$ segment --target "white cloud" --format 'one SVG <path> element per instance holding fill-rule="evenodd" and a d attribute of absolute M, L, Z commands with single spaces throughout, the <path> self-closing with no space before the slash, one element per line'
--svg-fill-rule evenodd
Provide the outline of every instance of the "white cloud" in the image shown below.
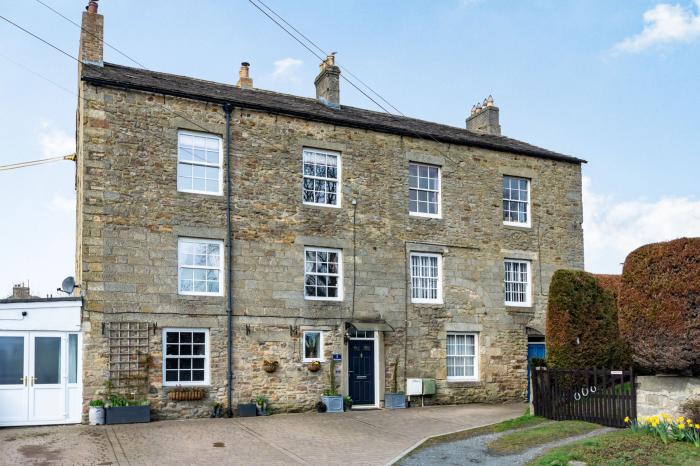
<path fill-rule="evenodd" d="M 662 3 L 649 10 L 645 11 L 643 15 L 644 27 L 641 33 L 627 38 L 613 47 L 613 51 L 622 52 L 638 53 L 656 45 L 666 45 L 677 42 L 692 42 L 700 37 L 700 0 L 695 0 L 694 7 Z"/>
<path fill-rule="evenodd" d="M 280 81 L 288 81 L 296 84 L 297 83 L 301 82 L 298 72 L 299 69 L 303 63 L 301 60 L 293 58 L 283 58 L 285 59 L 278 60 L 274 62 L 274 70 L 271 76 L 273 80 Z"/>
<path fill-rule="evenodd" d="M 56 127 L 54 123 L 50 121 L 42 121 L 39 132 L 39 142 L 41 149 L 42 157 L 45 158 L 68 155 L 75 152 L 75 140 L 74 136 Z"/>
<path fill-rule="evenodd" d="M 593 189 L 591 181 L 587 176 L 583 178 L 584 226 L 584 236 L 586 260 L 586 270 L 598 273 L 620 273 L 622 263 L 629 252 L 642 245 L 654 242 L 665 241 L 685 236 L 700 236 L 700 199 L 684 197 L 669 197 L 654 201 L 626 201 L 616 202 L 612 197 L 596 193 Z"/>
<path fill-rule="evenodd" d="M 67 197 L 61 194 L 55 194 L 52 198 L 49 205 L 50 210 L 63 213 L 67 212 L 71 213 L 75 213 L 76 204 L 76 200 L 74 196 Z"/>

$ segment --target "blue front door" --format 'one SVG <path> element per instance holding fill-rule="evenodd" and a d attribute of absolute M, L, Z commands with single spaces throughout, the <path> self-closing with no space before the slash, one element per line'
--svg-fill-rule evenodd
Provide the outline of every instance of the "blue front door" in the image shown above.
<path fill-rule="evenodd" d="M 350 339 L 348 345 L 349 349 L 348 356 L 349 364 L 348 369 L 349 393 L 354 405 L 375 405 L 374 366 L 374 340 L 360 340 Z"/>
<path fill-rule="evenodd" d="M 531 362 L 532 358 L 540 358 L 544 359 L 546 354 L 545 343 L 528 343 L 528 388 L 527 392 L 528 400 L 530 399 L 530 389 L 531 391 L 530 382 L 530 372 Z"/>

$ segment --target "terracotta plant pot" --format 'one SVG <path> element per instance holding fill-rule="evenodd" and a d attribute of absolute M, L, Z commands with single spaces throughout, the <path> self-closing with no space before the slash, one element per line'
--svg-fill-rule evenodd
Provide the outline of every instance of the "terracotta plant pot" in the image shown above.
<path fill-rule="evenodd" d="M 263 369 L 268 373 L 272 373 L 275 372 L 279 365 L 279 361 L 265 361 L 263 365 Z"/>

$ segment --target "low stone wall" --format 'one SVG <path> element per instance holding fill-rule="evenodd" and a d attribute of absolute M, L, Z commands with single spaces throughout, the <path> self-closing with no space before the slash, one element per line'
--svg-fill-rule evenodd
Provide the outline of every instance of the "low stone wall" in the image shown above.
<path fill-rule="evenodd" d="M 664 376 L 642 376 L 637 378 L 637 415 L 641 417 L 654 415 L 664 412 L 669 414 L 674 417 L 685 414 L 680 411 L 680 405 L 693 395 L 700 396 L 700 377 Z"/>

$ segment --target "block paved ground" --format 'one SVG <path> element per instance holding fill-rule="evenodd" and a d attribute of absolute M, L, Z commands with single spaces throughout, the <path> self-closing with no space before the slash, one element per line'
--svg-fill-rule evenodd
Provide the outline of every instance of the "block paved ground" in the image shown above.
<path fill-rule="evenodd" d="M 388 410 L 355 411 L 339 414 L 319 414 L 315 413 L 276 415 L 270 417 L 165 421 L 142 424 L 106 426 L 53 426 L 18 428 L 0 428 L 0 464 L 133 465 L 188 465 L 192 464 L 273 465 L 309 464 L 314 465 L 384 465 L 426 437 L 490 424 L 521 415 L 528 405 L 521 403 L 496 405 L 476 404 Z"/>

